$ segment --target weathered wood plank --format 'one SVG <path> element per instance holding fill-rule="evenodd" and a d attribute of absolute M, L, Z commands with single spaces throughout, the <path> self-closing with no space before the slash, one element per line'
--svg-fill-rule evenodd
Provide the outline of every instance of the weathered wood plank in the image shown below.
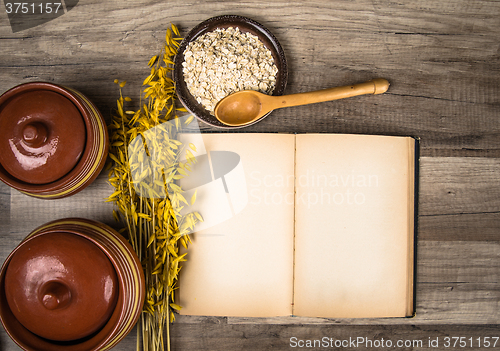
<path fill-rule="evenodd" d="M 353 325 L 309 325 L 250 324 L 244 325 L 228 324 L 224 317 L 210 323 L 174 323 L 171 328 L 172 351 L 191 350 L 207 351 L 258 350 L 290 350 L 291 346 L 303 342 L 325 339 L 329 343 L 333 342 L 331 349 L 335 349 L 335 343 L 343 343 L 348 346 L 340 348 L 362 349 L 366 347 L 366 343 L 370 343 L 377 345 L 383 341 L 385 346 L 389 341 L 394 344 L 390 349 L 409 350 L 416 349 L 450 349 L 456 339 L 462 337 L 467 343 L 466 350 L 485 350 L 485 341 L 490 343 L 491 349 L 496 339 L 500 325 L 417 325 L 385 325 L 375 326 Z M 121 351 L 135 351 L 135 346 L 133 338 L 134 331 L 115 348 Z M 4 333 L 0 333 L 0 345 L 5 351 L 20 350 Z M 397 347 L 398 342 L 403 342 L 403 347 Z M 304 346 L 300 349 L 309 349 Z M 450 342 L 450 346 L 444 347 Z"/>
<path fill-rule="evenodd" d="M 425 215 L 419 217 L 418 232 L 418 240 L 451 241 L 473 241 L 477 240 L 488 241 L 500 241 L 500 232 L 499 228 L 500 218 L 500 213 L 495 212 L 491 213 L 471 213 L 449 214 Z"/>
<path fill-rule="evenodd" d="M 2 182 L 0 182 L 0 213 L 8 220 L 6 221 L 1 221 L 0 225 L 3 226 L 8 226 L 10 223 L 9 218 L 10 220 L 10 200 L 11 188 Z"/>
<path fill-rule="evenodd" d="M 325 337 L 328 341 L 333 340 L 333 346 L 328 345 L 328 349 L 359 349 L 374 348 L 382 339 L 386 341 L 385 347 L 380 346 L 383 350 L 392 349 L 406 350 L 437 349 L 446 349 L 447 342 L 451 341 L 452 347 L 454 340 L 445 338 L 461 337 L 474 344 L 466 349 L 475 350 L 485 349 L 477 346 L 478 337 L 482 343 L 487 336 L 491 342 L 491 337 L 498 335 L 498 325 L 473 326 L 469 325 L 460 326 L 438 325 L 427 326 L 397 325 L 372 326 L 306 325 L 238 325 L 226 324 L 223 319 L 221 323 L 205 324 L 182 324 L 174 325 L 172 329 L 172 340 L 173 350 L 278 350 L 290 350 L 294 344 L 298 348 L 298 340 L 320 340 Z M 337 342 L 344 342 L 344 347 L 334 344 Z M 360 344 L 353 344 L 353 339 L 359 340 Z M 392 347 L 388 347 L 388 341 L 392 343 Z M 304 344 L 303 349 L 310 349 Z M 403 344 L 398 346 L 400 340 Z"/>
<path fill-rule="evenodd" d="M 135 30 L 147 30 L 156 29 L 162 22 L 177 21 L 192 26 L 209 16 L 224 14 L 239 13 L 245 15 L 254 14 L 258 20 L 267 21 L 277 27 L 282 23 L 287 23 L 290 29 L 304 28 L 306 23 L 312 29 L 332 28 L 341 31 L 362 31 L 380 29 L 401 33 L 466 33 L 482 31 L 495 32 L 499 28 L 495 16 L 500 10 L 498 3 L 494 1 L 457 2 L 445 1 L 436 4 L 429 1 L 414 3 L 408 1 L 392 2 L 382 0 L 372 1 L 341 2 L 329 1 L 285 1 L 281 0 L 270 2 L 256 0 L 241 4 L 228 1 L 219 2 L 207 1 L 201 5 L 194 1 L 173 1 L 168 4 L 152 1 L 138 1 L 125 3 L 115 0 L 103 2 L 98 0 L 90 0 L 83 3 L 79 3 L 77 7 L 64 16 L 38 27 L 47 32 L 53 32 L 101 29 L 118 31 L 128 29 L 132 23 Z M 11 34 L 10 28 L 4 28 L 0 34 L 4 35 Z M 7 21 L 6 13 L 2 11 L 0 19 Z M 26 33 L 35 33 L 36 29 L 31 28 Z"/>
<path fill-rule="evenodd" d="M 420 165 L 419 212 L 421 216 L 451 215 L 462 214 L 492 214 L 500 212 L 500 163 L 498 159 L 484 158 L 457 158 L 427 157 L 422 159 Z"/>
<path fill-rule="evenodd" d="M 500 241 L 500 192 L 500 164 L 497 159 L 470 157 L 453 158 L 441 157 L 422 157 L 420 164 L 420 173 L 418 233 L 419 240 L 475 240 Z"/>
<path fill-rule="evenodd" d="M 417 252 L 417 288 L 419 283 L 438 284 L 450 284 L 450 285 L 463 283 L 478 284 L 497 284 L 496 288 L 500 288 L 500 242 L 455 242 L 423 241 L 418 243 Z M 468 260 L 464 263 L 464 257 Z"/>
<path fill-rule="evenodd" d="M 107 181 L 107 172 L 102 172 L 96 180 L 89 186 L 82 191 L 72 196 L 55 200 L 47 200 L 31 197 L 12 189 L 11 197 L 12 209 L 10 221 L 11 221 L 11 235 L 22 238 L 39 226 L 53 220 L 71 217 L 79 217 L 93 219 L 116 228 L 117 224 L 112 215 L 113 208 L 113 204 L 109 202 L 105 202 L 106 198 L 113 192 L 112 188 Z"/>

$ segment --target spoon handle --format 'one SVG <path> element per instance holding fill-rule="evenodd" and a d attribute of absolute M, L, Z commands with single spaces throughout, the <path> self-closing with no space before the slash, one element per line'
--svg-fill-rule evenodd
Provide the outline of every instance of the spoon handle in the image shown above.
<path fill-rule="evenodd" d="M 336 87 L 310 92 L 286 95 L 273 97 L 272 102 L 268 101 L 274 106 L 270 106 L 270 110 L 285 107 L 304 105 L 335 100 L 367 94 L 380 94 L 386 92 L 389 86 L 389 81 L 379 78 L 355 85 Z"/>

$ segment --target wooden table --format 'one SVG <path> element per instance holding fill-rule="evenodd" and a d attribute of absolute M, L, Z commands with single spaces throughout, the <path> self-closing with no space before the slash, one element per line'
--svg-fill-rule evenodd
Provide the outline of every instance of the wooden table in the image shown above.
<path fill-rule="evenodd" d="M 128 80 L 125 93 L 137 97 L 142 81 L 148 75 L 148 59 L 160 50 L 167 25 L 174 22 L 184 35 L 198 23 L 217 14 L 237 14 L 250 17 L 270 28 L 286 51 L 290 72 L 286 93 L 292 93 L 357 83 L 377 77 L 387 78 L 391 83 L 389 92 L 376 98 L 367 96 L 275 111 L 270 117 L 240 132 L 355 133 L 415 136 L 421 139 L 416 280 L 416 316 L 410 319 L 342 320 L 309 319 L 292 317 L 271 319 L 197 317 L 181 317 L 172 327 L 172 346 L 174 350 L 291 350 L 290 338 L 307 339 L 334 338 L 338 340 L 354 339 L 420 341 L 413 345 L 425 349 L 438 338 L 439 348 L 446 349 L 446 337 L 463 337 L 469 349 L 478 349 L 478 343 L 500 335 L 500 2 L 483 0 L 469 1 L 338 1 L 334 0 L 266 1 L 148 1 L 83 0 L 64 15 L 44 24 L 13 33 L 3 6 L 0 12 L 0 92 L 28 81 L 47 81 L 66 85 L 85 93 L 108 118 L 119 93 L 113 79 Z M 101 201 L 107 194 L 106 175 L 102 175 L 91 187 L 72 198 L 40 203 L 0 184 L 0 256 L 2 261 L 29 231 L 49 220 L 73 214 L 112 223 L 110 208 Z M 2 329 L 0 336 L 0 350 L 19 350 Z M 131 333 L 116 349 L 135 350 L 135 333 Z M 207 125 L 201 125 L 202 131 L 216 131 Z"/>

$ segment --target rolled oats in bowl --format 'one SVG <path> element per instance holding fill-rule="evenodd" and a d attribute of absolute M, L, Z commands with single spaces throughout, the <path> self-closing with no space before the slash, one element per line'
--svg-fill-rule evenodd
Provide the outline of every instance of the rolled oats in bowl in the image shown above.
<path fill-rule="evenodd" d="M 246 32 L 241 32 L 238 27 L 229 27 L 227 28 L 219 28 L 203 34 L 189 43 L 184 52 L 184 60 L 182 67 L 185 83 L 191 95 L 213 115 L 216 104 L 225 97 L 235 92 L 243 90 L 254 90 L 271 95 L 275 89 L 278 70 L 271 52 L 256 35 Z"/>
<path fill-rule="evenodd" d="M 250 18 L 237 15 L 219 15 L 201 22 L 190 30 L 179 45 L 178 51 L 174 59 L 173 76 L 177 97 L 185 109 L 200 121 L 214 127 L 224 129 L 242 128 L 242 126 L 228 126 L 217 119 L 213 113 L 214 106 L 225 96 L 237 91 L 251 89 L 259 90 L 270 95 L 277 96 L 283 95 L 287 84 L 288 72 L 285 53 L 277 39 L 266 27 Z M 262 121 L 268 114 L 252 124 Z"/>

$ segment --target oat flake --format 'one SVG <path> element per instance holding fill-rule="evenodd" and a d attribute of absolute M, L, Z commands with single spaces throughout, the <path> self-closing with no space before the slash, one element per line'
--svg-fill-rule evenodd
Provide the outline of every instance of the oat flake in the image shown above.
<path fill-rule="evenodd" d="M 258 37 L 250 33 L 243 33 L 237 28 L 230 27 L 228 28 L 220 28 L 204 34 L 189 44 L 184 52 L 183 73 L 186 84 L 190 92 L 197 101 L 213 114 L 216 104 L 222 99 L 232 93 L 242 90 L 256 90 L 271 95 L 275 87 L 276 77 L 278 71 L 270 50 L 260 41 Z"/>

